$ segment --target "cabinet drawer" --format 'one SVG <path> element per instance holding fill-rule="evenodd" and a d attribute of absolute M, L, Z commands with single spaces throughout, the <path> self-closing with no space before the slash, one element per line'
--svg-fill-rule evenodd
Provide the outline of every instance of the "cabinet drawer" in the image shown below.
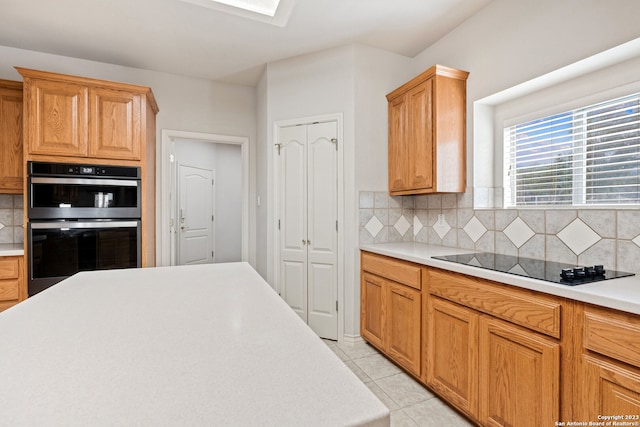
<path fill-rule="evenodd" d="M 506 285 L 495 284 L 482 279 L 478 279 L 456 273 L 451 273 L 438 270 L 428 270 L 429 292 L 440 297 L 500 318 L 556 338 L 560 338 L 560 332 L 561 304 L 552 298 L 525 290 L 515 289 L 510 288 Z"/>
<path fill-rule="evenodd" d="M 7 301 L 17 301 L 19 298 L 19 287 L 20 281 L 17 279 L 12 279 L 10 280 L 0 280 L 0 302 Z"/>
<path fill-rule="evenodd" d="M 592 307 L 585 309 L 584 315 L 584 345 L 586 349 L 593 351 L 636 366 L 640 368 L 640 318 L 636 316 L 612 312 L 614 311 Z"/>
<path fill-rule="evenodd" d="M 366 252 L 362 252 L 362 270 L 370 272 L 377 275 L 414 288 L 420 290 L 421 288 L 421 267 L 417 265 L 408 262 Z"/>
<path fill-rule="evenodd" d="M 17 279 L 19 276 L 19 263 L 18 258 L 12 257 L 0 257 L 0 280 L 5 279 Z"/>

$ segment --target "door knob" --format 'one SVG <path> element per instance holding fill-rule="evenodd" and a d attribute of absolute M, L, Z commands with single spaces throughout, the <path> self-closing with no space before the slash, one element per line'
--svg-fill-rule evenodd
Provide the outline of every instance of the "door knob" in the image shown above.
<path fill-rule="evenodd" d="M 306 240 L 307 245 L 310 245 L 311 244 L 310 240 Z"/>

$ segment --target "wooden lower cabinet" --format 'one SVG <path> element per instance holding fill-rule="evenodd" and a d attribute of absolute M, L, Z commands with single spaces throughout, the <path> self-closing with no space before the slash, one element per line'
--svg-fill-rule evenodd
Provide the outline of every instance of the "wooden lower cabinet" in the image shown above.
<path fill-rule="evenodd" d="M 24 283 L 24 277 L 22 273 L 23 269 L 23 256 L 8 256 L 6 257 L 0 257 L 0 312 L 18 303 L 26 298 L 26 291 Z"/>
<path fill-rule="evenodd" d="M 611 362 L 601 358 L 583 355 L 581 360 L 582 380 L 579 385 L 580 391 L 580 397 L 578 403 L 580 407 L 578 411 L 581 419 L 594 422 L 599 421 L 598 416 L 607 415 L 617 415 L 629 417 L 620 421 L 640 421 L 640 371 L 624 365 Z"/>
<path fill-rule="evenodd" d="M 422 372 L 421 341 L 422 331 L 421 327 L 422 314 L 421 269 L 413 264 L 395 260 L 381 256 L 363 253 L 362 258 L 363 270 L 361 276 L 361 336 L 410 373 L 420 378 Z"/>
<path fill-rule="evenodd" d="M 379 348 L 384 348 L 384 342 L 383 301 L 385 289 L 384 279 L 368 273 L 364 273 L 362 278 L 361 301 L 361 336 L 373 345 Z"/>
<path fill-rule="evenodd" d="M 413 288 L 390 282 L 387 289 L 385 315 L 386 313 L 386 349 L 390 357 L 410 372 L 419 377 L 421 372 L 421 293 Z"/>
<path fill-rule="evenodd" d="M 560 419 L 560 345 L 553 340 L 503 321 L 481 315 L 479 324 L 479 420 L 483 425 L 498 426 L 551 426 Z"/>
<path fill-rule="evenodd" d="M 640 422 L 640 316 L 545 294 L 379 255 L 363 252 L 361 282 L 361 336 L 478 425 L 514 427 L 580 425 L 606 425 L 606 416 L 622 417 L 608 421 Z"/>
<path fill-rule="evenodd" d="M 465 307 L 434 297 L 428 298 L 426 360 L 426 382 L 430 387 L 453 405 L 472 418 L 477 418 L 478 404 L 478 352 L 478 313 Z"/>
<path fill-rule="evenodd" d="M 578 315 L 578 345 L 580 349 L 578 376 L 573 392 L 577 397 L 574 418 L 594 422 L 600 421 L 599 416 L 618 415 L 624 417 L 616 421 L 631 422 L 640 422 L 640 316 L 585 304 L 581 306 Z"/>

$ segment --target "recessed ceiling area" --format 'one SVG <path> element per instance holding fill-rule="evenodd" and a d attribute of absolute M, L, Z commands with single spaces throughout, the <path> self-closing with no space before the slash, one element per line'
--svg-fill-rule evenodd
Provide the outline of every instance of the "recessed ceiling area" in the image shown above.
<path fill-rule="evenodd" d="M 208 0 L 114 0 L 106 1 L 66 0 L 2 0 L 3 23 L 0 27 L 0 45 L 150 70 L 254 86 L 265 64 L 283 59 L 352 43 L 358 43 L 413 57 L 459 25 L 488 4 L 492 0 L 404 0 L 397 2 L 381 0 L 282 0 L 274 17 L 250 11 L 245 13 L 263 16 L 266 20 L 248 19 L 235 7 L 219 3 L 220 7 L 235 9 L 236 13 L 209 6 L 215 2 Z M 283 27 L 277 20 L 281 10 L 288 19 Z M 209 3 L 208 8 L 196 3 Z"/>

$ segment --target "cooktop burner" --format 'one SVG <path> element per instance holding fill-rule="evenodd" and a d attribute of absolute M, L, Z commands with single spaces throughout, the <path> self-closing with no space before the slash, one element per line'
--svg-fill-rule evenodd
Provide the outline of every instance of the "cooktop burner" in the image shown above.
<path fill-rule="evenodd" d="M 489 253 L 470 253 L 468 254 L 441 256 L 433 256 L 434 259 L 443 260 L 487 269 L 556 283 L 571 286 L 611 279 L 635 275 L 632 273 L 609 270 L 600 265 L 588 266 L 576 266 L 568 264 L 514 256 Z"/>

